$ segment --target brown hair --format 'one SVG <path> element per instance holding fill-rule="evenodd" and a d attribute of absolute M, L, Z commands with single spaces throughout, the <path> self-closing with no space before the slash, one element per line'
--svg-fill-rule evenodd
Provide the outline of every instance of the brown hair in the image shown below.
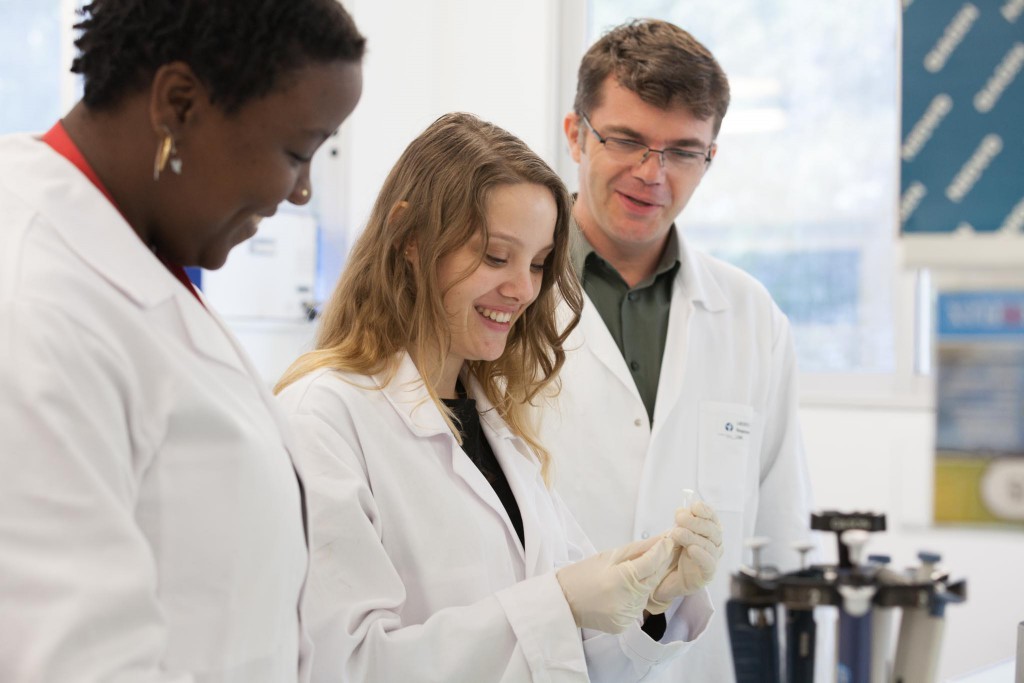
<path fill-rule="evenodd" d="M 618 26 L 610 30 L 588 49 L 580 64 L 574 108 L 577 114 L 588 115 L 601 104 L 602 88 L 608 76 L 613 75 L 621 86 L 637 94 L 643 101 L 663 109 L 681 104 L 699 119 L 714 118 L 714 136 L 718 133 L 729 104 L 730 94 L 728 79 L 711 52 L 685 30 L 665 21 L 650 19 L 639 19 Z"/>
<path fill-rule="evenodd" d="M 549 189 L 557 207 L 554 243 L 537 298 L 512 325 L 503 355 L 495 361 L 467 361 L 468 371 L 480 381 L 486 395 L 513 432 L 528 442 L 537 454 L 546 479 L 550 456 L 537 440 L 527 417 L 527 405 L 542 389 L 554 382 L 565 359 L 563 343 L 578 321 L 582 305 L 582 293 L 568 260 L 572 199 L 556 173 L 517 137 L 470 114 L 454 113 L 440 117 L 407 147 L 383 184 L 366 227 L 353 248 L 343 274 L 321 317 L 315 349 L 295 361 L 275 388 L 276 393 L 309 372 L 326 367 L 366 375 L 384 374 L 390 382 L 402 351 L 416 351 L 413 359 L 420 363 L 419 354 L 436 352 L 442 362 L 450 347 L 450 331 L 438 277 L 438 262 L 467 243 L 480 230 L 483 234 L 482 261 L 487 245 L 486 207 L 489 193 L 498 186 L 531 182 Z M 560 300 L 564 300 L 573 314 L 568 326 L 560 326 L 555 313 Z M 451 424 L 451 413 L 441 404 L 430 377 L 424 377 L 428 393 Z M 405 249 L 415 243 L 416 267 L 406 258 Z"/>

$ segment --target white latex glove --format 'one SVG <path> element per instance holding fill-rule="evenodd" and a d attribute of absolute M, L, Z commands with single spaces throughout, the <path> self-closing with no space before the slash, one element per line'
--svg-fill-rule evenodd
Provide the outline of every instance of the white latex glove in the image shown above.
<path fill-rule="evenodd" d="M 668 534 L 675 545 L 672 557 L 672 568 L 652 593 L 646 608 L 652 614 L 662 614 L 675 599 L 694 593 L 708 584 L 714 575 L 717 563 L 722 554 L 722 529 L 714 510 L 702 501 L 697 501 L 690 506 L 676 509 L 676 526 Z"/>
<path fill-rule="evenodd" d="M 597 554 L 558 570 L 556 575 L 573 615 L 577 626 L 615 634 L 622 632 L 640 617 L 652 591 L 669 569 L 675 543 L 669 538 L 665 535 L 629 544 Z"/>

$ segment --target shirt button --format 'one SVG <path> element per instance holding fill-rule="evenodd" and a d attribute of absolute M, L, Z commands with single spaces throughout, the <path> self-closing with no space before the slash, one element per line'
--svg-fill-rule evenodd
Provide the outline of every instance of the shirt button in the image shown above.
<path fill-rule="evenodd" d="M 630 363 L 630 367 L 632 371 L 635 371 L 639 370 L 640 365 L 637 361 L 633 361 Z"/>
<path fill-rule="evenodd" d="M 634 420 L 634 425 L 638 427 L 642 426 L 642 420 L 639 418 L 638 418 Z"/>
<path fill-rule="evenodd" d="M 627 296 L 628 300 L 631 302 L 635 302 L 638 298 L 638 294 L 635 292 L 629 292 Z"/>
<path fill-rule="evenodd" d="M 643 531 L 641 535 L 642 539 L 646 540 L 647 539 L 650 537 L 650 533 L 646 531 Z"/>

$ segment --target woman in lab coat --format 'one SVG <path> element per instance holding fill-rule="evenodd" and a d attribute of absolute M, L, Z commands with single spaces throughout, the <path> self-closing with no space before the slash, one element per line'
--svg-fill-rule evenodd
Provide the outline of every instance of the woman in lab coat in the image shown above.
<path fill-rule="evenodd" d="M 310 501 L 311 577 L 303 611 L 316 645 L 314 681 L 444 682 L 638 680 L 681 653 L 705 628 L 712 613 L 704 588 L 720 554 L 721 531 L 713 512 L 701 503 L 680 511 L 668 534 L 597 555 L 547 482 L 551 462 L 524 419 L 527 401 L 555 378 L 565 356 L 553 312 L 560 297 L 578 311 L 582 296 L 567 264 L 570 197 L 553 171 L 514 136 L 469 114 L 449 114 L 435 122 L 408 147 L 387 179 L 322 320 L 316 349 L 296 361 L 278 387 L 297 439 L 296 461 Z M 669 613 L 663 642 L 653 640 L 640 628 L 645 613 Z"/>
<path fill-rule="evenodd" d="M 289 455 L 283 415 L 234 338 L 187 281 L 182 266 L 217 267 L 284 199 L 300 205 L 310 198 L 309 157 L 351 111 L 359 97 L 364 39 L 335 0 L 269 0 L 265 2 L 98 0 L 84 7 L 73 69 L 84 77 L 84 98 L 45 135 L 13 135 L 0 142 L 0 681 L 283 682 L 308 679 L 308 642 L 297 616 L 307 568 L 302 495 Z"/>

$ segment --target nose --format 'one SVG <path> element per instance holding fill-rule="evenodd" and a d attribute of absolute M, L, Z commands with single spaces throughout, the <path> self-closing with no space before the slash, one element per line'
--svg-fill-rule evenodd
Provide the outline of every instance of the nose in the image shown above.
<path fill-rule="evenodd" d="M 662 182 L 665 176 L 665 163 L 664 152 L 660 151 L 648 150 L 641 159 L 634 167 L 633 171 L 633 175 L 647 184 L 656 184 Z"/>
<path fill-rule="evenodd" d="M 509 275 L 499 288 L 499 293 L 503 296 L 522 304 L 530 304 L 537 294 L 542 273 L 535 273 L 528 263 L 525 267 L 518 267 L 507 271 Z"/>

